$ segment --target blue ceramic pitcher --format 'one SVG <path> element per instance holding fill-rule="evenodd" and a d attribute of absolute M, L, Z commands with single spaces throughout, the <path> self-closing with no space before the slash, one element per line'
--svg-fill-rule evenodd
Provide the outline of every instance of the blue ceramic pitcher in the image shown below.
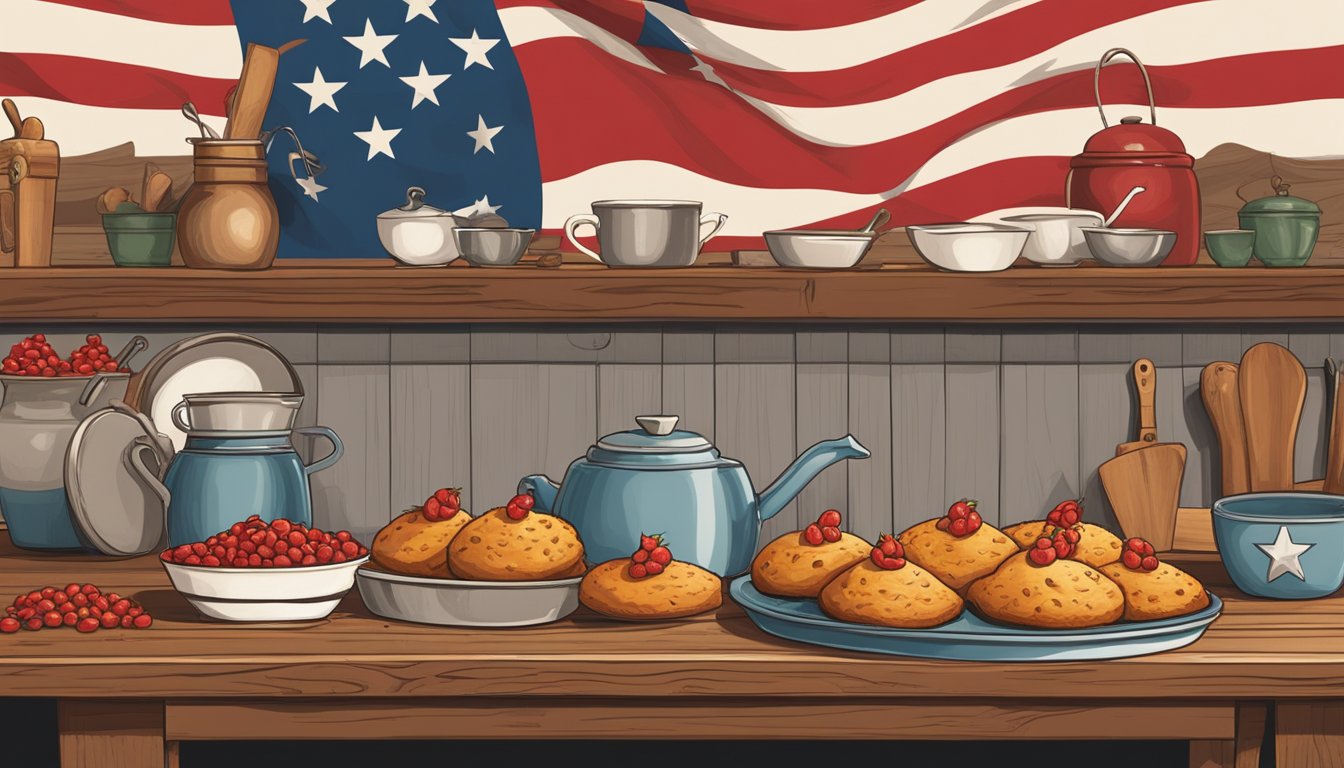
<path fill-rule="evenodd" d="M 306 465 L 294 450 L 290 431 L 189 433 L 183 449 L 175 455 L 161 483 L 136 466 L 143 479 L 165 499 L 168 508 L 167 521 L 169 547 L 202 541 L 255 514 L 268 521 L 283 518 L 308 525 L 313 524 L 309 476 L 336 463 L 343 453 L 343 443 L 332 429 L 319 426 L 293 429 L 293 434 L 320 436 L 330 441 L 334 448 L 328 456 Z"/>
<path fill-rule="evenodd" d="M 607 435 L 569 466 L 559 486 L 544 475 L 527 476 L 519 483 L 519 493 L 533 494 L 536 510 L 557 515 L 572 523 L 582 539 L 588 561 L 595 563 L 629 556 L 639 545 L 639 535 L 661 533 L 677 559 L 698 565 L 724 577 L 746 572 L 756 551 L 761 524 L 774 516 L 825 468 L 843 459 L 866 458 L 871 454 L 851 436 L 821 442 L 805 450 L 774 482 L 758 496 L 741 462 L 724 457 L 700 434 L 676 430 L 677 416 L 641 416 L 636 419 L 641 429 Z"/>

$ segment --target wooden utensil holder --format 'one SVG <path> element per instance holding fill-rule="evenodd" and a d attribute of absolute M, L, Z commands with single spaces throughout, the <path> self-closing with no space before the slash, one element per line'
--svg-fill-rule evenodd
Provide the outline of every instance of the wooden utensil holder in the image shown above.
<path fill-rule="evenodd" d="M 14 138 L 0 141 L 0 210 L 0 242 L 0 264 L 22 267 L 46 267 L 51 265 L 51 258 L 57 183 L 60 157 L 58 145 L 50 140 Z"/>

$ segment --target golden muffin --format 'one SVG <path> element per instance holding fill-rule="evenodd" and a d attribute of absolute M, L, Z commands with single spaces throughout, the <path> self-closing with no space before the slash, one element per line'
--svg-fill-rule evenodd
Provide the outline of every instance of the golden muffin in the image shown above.
<path fill-rule="evenodd" d="M 770 542 L 758 553 L 751 566 L 752 584 L 763 593 L 786 597 L 817 597 L 823 587 L 840 573 L 868 557 L 873 545 L 862 539 L 849 533 L 841 533 L 839 540 L 813 545 L 804 536 L 804 531 L 796 531 L 781 536 Z"/>
<path fill-rule="evenodd" d="M 453 540 L 448 549 L 448 566 L 459 578 L 472 580 L 515 581 L 547 580 L 576 576 L 584 572 L 584 549 L 576 531 L 569 523 L 555 516 L 529 511 L 520 519 L 510 519 L 504 507 L 492 509 L 469 522 Z"/>
<path fill-rule="evenodd" d="M 1122 540 L 1103 527 L 1083 522 L 1073 525 L 1074 530 L 1078 531 L 1080 538 L 1073 558 L 1094 567 L 1098 567 L 1114 562 L 1120 557 L 1123 546 Z M 1047 521 L 1042 520 L 1023 522 L 1003 529 L 1004 533 L 1010 536 L 1023 549 L 1030 549 L 1038 539 L 1049 534 L 1055 527 Z"/>
<path fill-rule="evenodd" d="M 626 620 L 651 620 L 681 618 L 714 610 L 722 604 L 722 583 L 717 575 L 692 564 L 674 561 L 668 562 L 659 573 L 637 578 L 631 574 L 632 561 L 628 558 L 608 561 L 592 568 L 581 582 L 579 597 L 582 604 L 603 615 Z"/>
<path fill-rule="evenodd" d="M 995 621 L 1038 628 L 1080 628 L 1107 625 L 1119 620 L 1125 614 L 1125 600 L 1120 587 L 1097 568 L 1074 560 L 1058 559 L 1048 565 L 1037 565 L 1030 560 L 1026 551 L 1010 557 L 992 574 L 972 583 L 966 593 L 967 600 L 979 614 Z"/>
<path fill-rule="evenodd" d="M 1137 621 L 1167 618 L 1190 614 L 1207 607 L 1210 601 L 1207 593 L 1199 581 L 1177 568 L 1166 563 L 1159 563 L 1155 570 L 1131 569 L 1118 561 L 1101 567 L 1101 572 L 1121 586 L 1124 599 L 1124 618 Z"/>
<path fill-rule="evenodd" d="M 435 578 L 454 578 L 447 564 L 448 557 L 447 548 L 452 540 L 473 518 L 463 509 L 447 519 L 429 520 L 424 515 L 423 508 L 417 507 L 398 516 L 376 534 L 370 550 L 373 563 L 381 569 L 398 574 Z"/>
<path fill-rule="evenodd" d="M 959 616 L 964 606 L 962 598 L 927 571 L 907 560 L 901 568 L 889 569 L 879 566 L 869 557 L 830 580 L 822 590 L 818 600 L 819 606 L 829 616 L 842 621 L 898 628 L 923 628 L 941 625 Z"/>
<path fill-rule="evenodd" d="M 933 574 L 939 581 L 960 593 L 972 582 L 995 571 L 1005 559 L 1020 551 L 1017 543 L 1003 532 L 984 522 L 972 533 L 959 537 L 937 526 L 942 517 L 916 524 L 899 535 L 908 560 Z"/>

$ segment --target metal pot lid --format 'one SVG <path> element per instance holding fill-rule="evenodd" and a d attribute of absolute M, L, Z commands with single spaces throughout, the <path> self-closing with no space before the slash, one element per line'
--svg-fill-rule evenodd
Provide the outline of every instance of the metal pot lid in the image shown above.
<path fill-rule="evenodd" d="M 648 455 L 702 454 L 713 449 L 712 444 L 698 433 L 674 429 L 680 417 L 667 415 L 636 416 L 640 429 L 614 433 L 601 438 L 595 448 L 617 454 Z"/>
<path fill-rule="evenodd" d="M 1240 214 L 1305 214 L 1318 216 L 1322 213 L 1319 205 L 1311 201 L 1298 197 L 1289 194 L 1290 184 L 1283 181 L 1280 177 L 1276 176 L 1271 179 L 1271 184 L 1275 191 L 1274 195 L 1263 197 L 1246 203 L 1240 210 Z"/>
<path fill-rule="evenodd" d="M 157 469 L 161 478 L 168 461 L 161 455 L 167 439 L 153 430 L 148 419 L 124 406 L 95 411 L 82 421 L 74 433 L 66 457 L 64 477 L 74 525 L 85 540 L 102 554 L 120 557 L 140 555 L 153 551 L 165 537 L 165 504 L 128 466 L 127 454 L 136 438 L 147 435 L 161 447 L 155 452 L 163 459 Z"/>
<path fill-rule="evenodd" d="M 407 189 L 405 205 L 378 214 L 377 219 L 401 219 L 452 216 L 454 214 L 424 203 L 425 189 L 413 186 Z"/>

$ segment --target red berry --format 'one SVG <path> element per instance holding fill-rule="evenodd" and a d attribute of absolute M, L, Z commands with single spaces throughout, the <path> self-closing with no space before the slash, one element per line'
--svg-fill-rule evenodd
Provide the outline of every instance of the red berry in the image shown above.
<path fill-rule="evenodd" d="M 903 545 L 893 536 L 889 534 L 880 536 L 877 547 L 884 556 L 899 557 L 904 557 Z"/>
<path fill-rule="evenodd" d="M 516 503 L 511 501 L 506 507 L 506 516 L 515 521 L 524 519 L 529 512 Z"/>
<path fill-rule="evenodd" d="M 1064 538 L 1071 544 L 1077 544 L 1080 540 L 1081 536 L 1078 530 L 1072 528 L 1068 528 L 1063 531 Z"/>
<path fill-rule="evenodd" d="M 936 523 L 936 528 L 939 530 L 948 531 L 950 523 L 950 519 L 946 517 L 938 519 Z"/>
<path fill-rule="evenodd" d="M 971 510 L 971 505 L 965 500 L 960 500 L 951 505 L 947 513 L 947 517 L 952 520 L 965 519 Z"/>
<path fill-rule="evenodd" d="M 1141 553 L 1143 548 L 1144 540 L 1137 537 L 1131 537 L 1125 543 L 1126 549 Z"/>
<path fill-rule="evenodd" d="M 431 496 L 425 503 L 422 510 L 423 516 L 430 521 L 437 521 L 441 519 L 440 512 L 442 506 L 436 497 Z"/>
<path fill-rule="evenodd" d="M 822 527 L 840 527 L 842 520 L 841 515 L 839 511 L 834 509 L 828 509 L 818 518 L 817 523 Z"/>
<path fill-rule="evenodd" d="M 1125 550 L 1122 555 L 1122 561 L 1124 566 L 1132 570 L 1139 570 L 1141 566 L 1142 556 L 1133 550 Z"/>
<path fill-rule="evenodd" d="M 949 532 L 956 537 L 962 537 L 967 535 L 967 522 L 965 518 L 953 518 L 949 525 Z"/>
<path fill-rule="evenodd" d="M 665 566 L 655 561 L 651 561 L 645 564 L 647 574 L 651 576 L 663 572 Z"/>
<path fill-rule="evenodd" d="M 641 579 L 647 576 L 647 569 L 645 564 L 633 563 L 628 568 L 629 575 L 633 578 L 637 579 Z"/>
<path fill-rule="evenodd" d="M 1036 548 L 1029 550 L 1028 556 L 1036 565 L 1045 566 L 1054 562 L 1057 556 L 1055 549 L 1050 546 L 1048 540 L 1044 539 L 1039 539 Z M 1040 546 L 1043 541 L 1047 545 L 1043 548 Z"/>
<path fill-rule="evenodd" d="M 982 519 L 979 513 L 973 509 L 967 513 L 967 520 L 968 526 L 972 527 L 972 530 L 979 528 L 982 523 Z"/>
<path fill-rule="evenodd" d="M 77 632 L 86 633 L 90 633 L 96 631 L 99 627 L 100 623 L 99 620 L 91 617 L 86 617 L 79 620 L 76 625 Z"/>
<path fill-rule="evenodd" d="M 66 626 L 75 626 L 80 618 L 77 614 L 73 612 L 63 613 L 61 617 L 61 622 Z"/>
<path fill-rule="evenodd" d="M 291 567 L 293 564 L 288 556 L 281 554 L 275 557 L 273 562 L 274 562 L 275 567 Z"/>
<path fill-rule="evenodd" d="M 21 625 L 19 621 L 11 617 L 0 619 L 0 632 L 7 633 L 14 633 L 20 631 Z"/>
<path fill-rule="evenodd" d="M 666 546 L 659 546 L 649 553 L 649 560 L 661 566 L 665 566 L 672 561 L 672 555 Z"/>
<path fill-rule="evenodd" d="M 152 617 L 148 614 L 142 614 L 134 617 L 132 623 L 135 628 L 141 629 L 150 627 L 153 622 Z"/>
<path fill-rule="evenodd" d="M 1157 569 L 1159 565 L 1158 559 L 1152 555 L 1142 557 L 1141 566 L 1144 571 L 1153 571 Z"/>
<path fill-rule="evenodd" d="M 512 498 L 509 503 L 511 504 L 515 504 L 525 511 L 529 511 L 532 510 L 535 502 L 534 498 L 529 494 L 519 494 Z"/>
<path fill-rule="evenodd" d="M 807 526 L 803 534 L 805 540 L 811 545 L 815 546 L 823 544 L 824 538 L 821 528 L 815 523 Z"/>
<path fill-rule="evenodd" d="M 832 526 L 826 526 L 821 529 L 822 536 L 826 542 L 838 542 L 842 537 L 839 528 Z"/>
<path fill-rule="evenodd" d="M 642 549 L 650 552 L 654 549 L 659 546 L 659 541 L 658 537 L 654 537 L 641 534 L 640 547 Z"/>
<path fill-rule="evenodd" d="M 119 624 L 121 628 L 130 628 L 133 626 L 134 618 L 128 615 L 121 617 Z"/>
<path fill-rule="evenodd" d="M 634 563 L 644 563 L 650 558 L 650 552 L 641 548 L 637 550 L 633 553 L 631 558 Z"/>
<path fill-rule="evenodd" d="M 40 630 L 43 626 L 43 620 L 40 618 L 35 616 L 27 620 L 24 624 L 25 630 L 34 631 Z"/>
<path fill-rule="evenodd" d="M 61 614 L 56 611 L 48 611 L 43 615 L 42 620 L 45 626 L 54 628 L 60 626 L 63 620 Z"/>

